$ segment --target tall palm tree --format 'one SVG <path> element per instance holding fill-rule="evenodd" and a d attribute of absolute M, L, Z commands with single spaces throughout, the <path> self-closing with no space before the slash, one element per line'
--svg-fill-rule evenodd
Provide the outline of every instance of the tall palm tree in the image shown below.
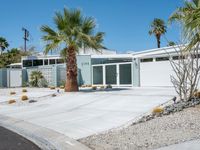
<path fill-rule="evenodd" d="M 157 47 L 160 48 L 161 41 L 160 40 L 162 35 L 166 33 L 167 32 L 166 28 L 167 28 L 164 21 L 162 19 L 156 18 L 155 18 L 151 24 L 151 28 L 149 32 L 150 36 L 151 35 L 153 34 L 156 38 L 157 42 Z"/>
<path fill-rule="evenodd" d="M 2 54 L 2 53 L 9 45 L 6 39 L 2 37 L 0 37 L 0 51 L 1 49 L 0 54 Z"/>
<path fill-rule="evenodd" d="M 78 53 L 79 49 L 84 47 L 88 47 L 92 48 L 96 50 L 102 48 L 102 44 L 104 33 L 102 32 L 94 33 L 94 30 L 96 26 L 94 19 L 90 17 L 84 17 L 81 13 L 81 11 L 76 9 L 74 10 L 70 10 L 66 8 L 65 7 L 63 13 L 59 12 L 55 12 L 54 22 L 56 26 L 56 30 L 55 30 L 50 27 L 46 25 L 41 26 L 41 30 L 44 34 L 42 38 L 43 40 L 47 42 L 45 49 L 45 53 L 47 54 L 50 50 L 54 50 L 58 48 L 63 46 L 62 50 L 62 54 L 65 54 L 66 66 L 66 71 L 67 73 L 66 78 L 66 82 L 65 91 L 67 92 L 74 91 L 78 91 L 77 74 L 77 69 L 76 54 Z"/>
<path fill-rule="evenodd" d="M 186 47 L 189 48 L 189 49 L 196 45 L 196 44 L 200 42 L 200 0 L 192 0 L 188 1 L 185 1 L 184 6 L 182 7 L 177 8 L 177 10 L 170 16 L 169 21 L 171 23 L 175 21 L 178 22 L 180 22 L 183 27 L 183 34 L 185 38 L 189 43 L 190 44 Z"/>

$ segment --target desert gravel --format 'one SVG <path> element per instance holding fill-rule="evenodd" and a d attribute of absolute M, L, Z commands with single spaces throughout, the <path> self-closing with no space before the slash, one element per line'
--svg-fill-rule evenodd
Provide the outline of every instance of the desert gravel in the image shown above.
<path fill-rule="evenodd" d="M 129 126 L 125 128 L 120 129 L 116 129 L 105 132 L 101 134 L 90 136 L 86 138 L 80 139 L 79 141 L 94 150 L 143 150 L 154 149 L 169 145 L 191 140 L 196 139 L 200 139 L 200 106 L 196 106 L 195 108 L 189 108 L 177 113 L 166 116 L 156 118 L 152 120 L 145 122 Z"/>

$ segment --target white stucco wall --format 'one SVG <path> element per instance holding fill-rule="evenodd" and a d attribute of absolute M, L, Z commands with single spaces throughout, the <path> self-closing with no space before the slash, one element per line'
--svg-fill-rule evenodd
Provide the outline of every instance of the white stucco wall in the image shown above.
<path fill-rule="evenodd" d="M 141 86 L 172 86 L 171 80 L 170 79 L 170 75 L 174 74 L 173 73 L 173 71 L 169 61 L 161 61 L 159 62 L 146 62 L 140 63 L 140 82 Z"/>

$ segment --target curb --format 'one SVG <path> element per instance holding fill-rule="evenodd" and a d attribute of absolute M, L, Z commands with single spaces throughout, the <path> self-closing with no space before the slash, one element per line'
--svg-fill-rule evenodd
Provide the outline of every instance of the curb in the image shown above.
<path fill-rule="evenodd" d="M 43 150 L 92 150 L 75 140 L 68 137 L 64 135 L 53 130 L 49 129 L 26 122 L 22 120 L 17 119 L 2 115 L 0 115 L 0 126 L 1 126 L 10 130 L 22 136 L 36 144 L 39 147 Z"/>

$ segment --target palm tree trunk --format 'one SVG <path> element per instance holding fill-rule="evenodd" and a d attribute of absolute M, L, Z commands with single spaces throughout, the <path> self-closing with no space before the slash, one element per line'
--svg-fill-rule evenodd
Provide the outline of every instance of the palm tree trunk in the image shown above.
<path fill-rule="evenodd" d="M 67 71 L 66 69 L 67 73 L 67 76 L 65 88 L 65 92 L 73 92 L 78 91 L 77 73 L 77 68 L 76 55 L 76 51 L 74 46 L 69 46 L 67 50 L 67 58 L 66 65 Z"/>
<path fill-rule="evenodd" d="M 160 43 L 161 45 L 160 39 L 160 35 L 156 35 L 157 43 L 157 47 L 160 48 Z"/>

